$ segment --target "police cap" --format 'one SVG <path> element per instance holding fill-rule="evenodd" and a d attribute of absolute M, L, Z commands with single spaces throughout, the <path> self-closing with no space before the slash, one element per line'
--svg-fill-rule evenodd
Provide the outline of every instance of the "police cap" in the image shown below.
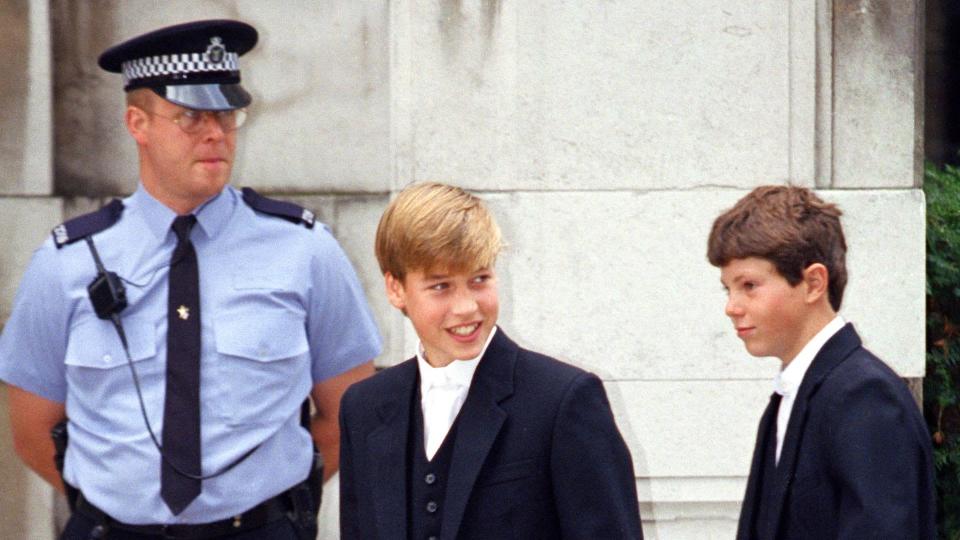
<path fill-rule="evenodd" d="M 231 20 L 203 20 L 166 27 L 138 36 L 109 48 L 100 55 L 98 63 L 105 71 L 123 74 L 124 91 L 147 87 L 171 102 L 188 108 L 200 110 L 228 110 L 248 106 L 252 96 L 240 86 L 239 57 L 254 47 L 258 38 L 257 30 L 245 23 Z"/>

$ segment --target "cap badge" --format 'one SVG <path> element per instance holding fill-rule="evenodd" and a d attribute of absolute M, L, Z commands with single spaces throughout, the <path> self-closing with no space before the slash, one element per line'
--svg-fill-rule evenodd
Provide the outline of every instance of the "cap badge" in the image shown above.
<path fill-rule="evenodd" d="M 211 38 L 210 43 L 206 50 L 206 55 L 209 62 L 213 64 L 220 64 L 224 60 L 226 53 L 225 47 L 222 42 L 221 38 L 216 36 Z"/>

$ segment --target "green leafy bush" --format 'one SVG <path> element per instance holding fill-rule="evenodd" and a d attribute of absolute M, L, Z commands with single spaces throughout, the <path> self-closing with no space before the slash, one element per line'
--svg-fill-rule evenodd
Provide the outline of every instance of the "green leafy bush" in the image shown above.
<path fill-rule="evenodd" d="M 925 170 L 924 190 L 927 203 L 926 269 L 927 273 L 927 360 L 924 384 L 924 412 L 933 437 L 936 473 L 940 537 L 949 540 L 960 540 L 960 168 L 947 165 L 941 168 L 928 163 Z"/>

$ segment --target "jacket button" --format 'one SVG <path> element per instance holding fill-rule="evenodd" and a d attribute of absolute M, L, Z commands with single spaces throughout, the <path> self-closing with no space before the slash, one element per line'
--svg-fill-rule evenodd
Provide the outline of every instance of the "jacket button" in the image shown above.
<path fill-rule="evenodd" d="M 437 511 L 438 507 L 437 503 L 433 501 L 429 501 L 426 506 L 426 509 L 428 513 L 434 513 Z"/>
<path fill-rule="evenodd" d="M 424 480 L 426 484 L 431 485 L 435 483 L 436 481 L 436 475 L 433 473 L 429 473 L 425 475 Z"/>

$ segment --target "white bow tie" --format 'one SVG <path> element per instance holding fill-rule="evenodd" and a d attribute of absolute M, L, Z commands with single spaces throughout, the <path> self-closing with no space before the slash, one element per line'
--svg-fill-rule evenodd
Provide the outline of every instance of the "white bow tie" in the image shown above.
<path fill-rule="evenodd" d="M 459 411 L 462 391 L 466 386 L 445 377 L 439 380 L 429 381 L 422 399 L 423 413 L 425 425 L 425 451 L 428 459 L 432 459 L 453 423 Z"/>
<path fill-rule="evenodd" d="M 445 376 L 441 377 L 436 377 L 427 381 L 426 390 L 429 392 L 433 390 L 455 390 L 465 386 L 458 381 L 452 379 Z"/>

